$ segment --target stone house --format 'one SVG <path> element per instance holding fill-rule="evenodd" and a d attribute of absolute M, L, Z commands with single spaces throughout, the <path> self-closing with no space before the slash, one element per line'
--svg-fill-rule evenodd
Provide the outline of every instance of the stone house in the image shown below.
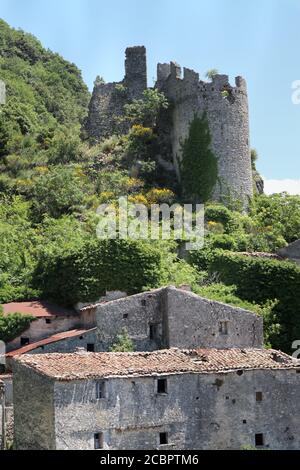
<path fill-rule="evenodd" d="M 61 332 L 72 330 L 79 328 L 89 329 L 95 327 L 95 317 L 93 311 L 78 312 L 74 309 L 68 309 L 51 303 L 46 301 L 29 301 L 27 302 L 14 302 L 3 305 L 3 313 L 6 315 L 16 312 L 33 316 L 35 320 L 31 322 L 29 328 L 20 335 L 11 341 L 5 347 L 8 352 L 15 350 L 44 339 Z"/>
<path fill-rule="evenodd" d="M 134 349 L 138 351 L 150 351 L 174 347 L 185 348 L 211 348 L 248 347 L 261 348 L 263 344 L 263 323 L 262 318 L 251 312 L 246 310 L 203 298 L 191 292 L 170 286 L 108 302 L 94 304 L 85 308 L 95 310 L 97 329 L 97 351 L 108 351 L 115 341 L 117 335 L 125 329 L 134 344 Z"/>
<path fill-rule="evenodd" d="M 153 352 L 49 354 L 17 357 L 14 361 L 15 449 L 157 449 L 162 450 L 185 449 L 241 449 L 245 446 L 266 449 L 298 449 L 300 445 L 300 404 L 298 399 L 300 391 L 300 361 L 276 351 L 252 348 L 179 350 L 175 348 Z"/>
<path fill-rule="evenodd" d="M 11 370 L 11 361 L 14 357 L 26 354 L 46 354 L 56 352 L 63 352 L 65 353 L 74 352 L 79 349 L 82 349 L 88 352 L 92 352 L 96 351 L 96 328 L 86 330 L 84 329 L 79 329 L 58 333 L 42 340 L 35 342 L 9 352 L 5 355 L 6 361 L 6 370 Z"/>

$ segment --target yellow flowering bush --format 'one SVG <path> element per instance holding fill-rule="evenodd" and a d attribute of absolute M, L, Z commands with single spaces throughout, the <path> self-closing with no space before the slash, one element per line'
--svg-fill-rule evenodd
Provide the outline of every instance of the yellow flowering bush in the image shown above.
<path fill-rule="evenodd" d="M 128 198 L 128 202 L 134 204 L 142 204 L 146 206 L 148 205 L 148 202 L 146 197 L 142 194 L 135 194 L 137 195 L 129 196 Z"/>
<path fill-rule="evenodd" d="M 148 193 L 147 191 L 146 197 L 149 205 L 154 204 L 158 204 L 165 203 L 170 204 L 174 201 L 175 197 L 175 195 L 171 190 L 167 189 L 152 188 Z"/>
<path fill-rule="evenodd" d="M 207 229 L 211 232 L 217 234 L 223 234 L 224 232 L 224 228 L 222 223 L 221 222 L 209 221 L 207 223 Z"/>
<path fill-rule="evenodd" d="M 99 196 L 99 203 L 101 204 L 109 202 L 115 197 L 114 193 L 110 191 L 103 191 L 105 192 L 101 192 Z"/>

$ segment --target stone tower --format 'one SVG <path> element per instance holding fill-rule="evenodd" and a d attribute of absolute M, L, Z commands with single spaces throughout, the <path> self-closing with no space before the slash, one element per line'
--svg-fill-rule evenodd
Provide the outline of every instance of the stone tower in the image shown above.
<path fill-rule="evenodd" d="M 206 112 L 212 139 L 212 149 L 218 160 L 218 181 L 214 193 L 214 199 L 219 200 L 229 196 L 246 201 L 253 195 L 253 185 L 249 137 L 249 125 L 247 89 L 245 80 L 239 76 L 235 80 L 235 86 L 231 86 L 227 75 L 215 75 L 210 83 L 199 80 L 199 75 L 192 70 L 185 68 L 182 76 L 181 67 L 175 63 L 168 64 L 158 64 L 157 88 L 164 93 L 172 103 L 172 128 L 170 137 L 174 163 L 177 175 L 180 180 L 179 163 L 181 156 L 181 144 L 188 134 L 190 125 L 195 114 L 201 115 Z"/>
<path fill-rule="evenodd" d="M 124 114 L 124 105 L 135 99 L 141 98 L 144 90 L 147 88 L 147 79 L 146 50 L 144 46 L 137 46 L 135 47 L 130 47 L 126 49 L 125 69 L 125 77 L 121 82 L 105 83 L 95 83 L 93 92 L 89 107 L 89 113 L 84 128 L 89 139 L 96 142 L 115 133 L 122 133 L 127 131 L 129 127 L 127 122 L 121 121 L 120 123 L 120 119 Z"/>
<path fill-rule="evenodd" d="M 130 47 L 126 49 L 125 69 L 125 73 L 124 84 L 128 90 L 130 99 L 136 99 L 141 98 L 143 92 L 147 87 L 147 71 L 146 54 L 146 50 L 144 46 L 138 46 L 134 47 Z"/>

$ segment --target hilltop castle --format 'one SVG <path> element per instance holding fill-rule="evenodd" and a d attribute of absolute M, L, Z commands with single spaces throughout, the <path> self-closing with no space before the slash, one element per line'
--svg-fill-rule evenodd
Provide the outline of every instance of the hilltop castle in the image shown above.
<path fill-rule="evenodd" d="M 183 78 L 181 67 L 172 61 L 170 64 L 158 64 L 155 88 L 164 93 L 171 104 L 169 120 L 162 116 L 158 128 L 159 136 L 164 142 L 163 155 L 157 155 L 158 163 L 164 171 L 174 172 L 180 182 L 179 162 L 181 157 L 181 144 L 188 133 L 191 122 L 196 114 L 201 115 L 206 112 L 212 139 L 212 149 L 218 160 L 218 180 L 214 193 L 214 199 L 220 200 L 222 196 L 230 195 L 236 198 L 246 200 L 253 195 L 253 178 L 250 153 L 249 132 L 248 102 L 246 81 L 241 77 L 236 77 L 234 86 L 230 85 L 227 75 L 214 75 L 211 82 L 206 82 L 199 80 L 199 74 L 187 68 L 183 68 Z M 146 50 L 144 46 L 126 48 L 125 75 L 123 81 L 116 83 L 108 83 L 96 82 L 89 108 L 89 113 L 85 127 L 88 137 L 94 141 L 98 141 L 114 133 L 121 133 L 128 130 L 128 126 L 118 118 L 124 114 L 124 105 L 135 99 L 139 99 L 147 88 L 147 71 Z M 165 148 L 169 148 L 171 152 L 164 152 Z"/>

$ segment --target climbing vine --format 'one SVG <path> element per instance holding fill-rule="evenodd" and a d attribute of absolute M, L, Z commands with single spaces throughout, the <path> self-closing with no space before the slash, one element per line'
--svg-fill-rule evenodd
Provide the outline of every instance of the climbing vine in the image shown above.
<path fill-rule="evenodd" d="M 206 113 L 201 116 L 195 115 L 193 120 L 190 125 L 189 134 L 182 145 L 182 159 L 180 163 L 180 167 L 181 179 L 184 196 L 192 202 L 204 203 L 210 199 L 218 177 L 217 160 L 210 147 L 211 143 L 211 138 Z"/>

